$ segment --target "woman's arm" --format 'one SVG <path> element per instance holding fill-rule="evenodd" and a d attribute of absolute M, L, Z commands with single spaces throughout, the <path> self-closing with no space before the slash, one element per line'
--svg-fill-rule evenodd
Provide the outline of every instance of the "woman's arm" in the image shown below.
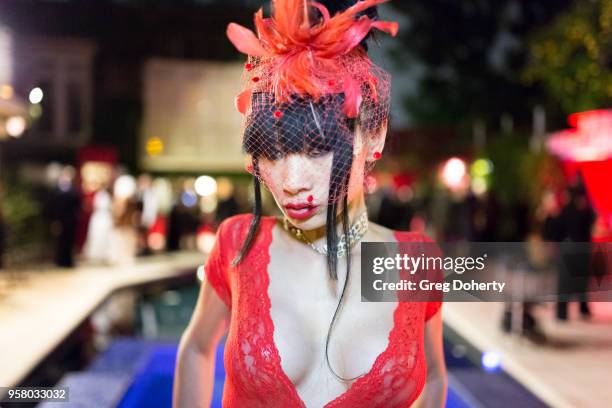
<path fill-rule="evenodd" d="M 426 322 L 424 333 L 425 351 L 427 366 L 427 374 L 425 387 L 418 400 L 416 406 L 426 408 L 441 408 L 445 406 L 447 389 L 447 374 L 444 356 L 442 332 L 442 314 L 440 309 Z"/>
<path fill-rule="evenodd" d="M 173 392 L 173 408 L 189 408 L 210 407 L 214 381 L 214 369 L 216 349 L 219 342 L 227 329 L 230 317 L 230 311 L 205 278 L 204 278 L 196 306 L 190 322 L 182 336 L 180 341 L 176 365 Z"/>

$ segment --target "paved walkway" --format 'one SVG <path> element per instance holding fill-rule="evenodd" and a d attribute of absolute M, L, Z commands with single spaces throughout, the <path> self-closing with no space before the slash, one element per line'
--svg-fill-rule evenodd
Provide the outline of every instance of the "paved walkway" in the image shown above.
<path fill-rule="evenodd" d="M 541 305 L 535 311 L 548 339 L 548 344 L 538 345 L 524 339 L 504 333 L 500 330 L 500 322 L 503 305 L 499 303 L 445 303 L 443 307 L 444 322 L 467 341 L 481 351 L 494 351 L 500 354 L 503 369 L 524 386 L 550 406 L 561 408 L 582 408 L 610 406 L 612 399 L 612 387 L 608 385 L 612 371 L 612 303 L 591 303 L 594 317 L 591 321 L 583 321 L 577 317 L 566 323 L 559 323 L 553 318 L 554 304 Z"/>
<path fill-rule="evenodd" d="M 205 260 L 205 255 L 195 252 L 188 252 L 148 257 L 138 260 L 134 265 L 121 267 L 85 266 L 74 269 L 57 269 L 42 271 L 26 272 L 27 278 L 0 299 L 0 386 L 15 386 L 27 375 L 114 291 L 122 288 L 189 274 L 195 274 L 197 267 Z"/>

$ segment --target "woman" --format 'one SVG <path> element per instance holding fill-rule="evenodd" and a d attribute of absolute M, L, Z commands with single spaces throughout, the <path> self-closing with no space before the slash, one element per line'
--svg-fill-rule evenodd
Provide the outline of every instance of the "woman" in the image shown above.
<path fill-rule="evenodd" d="M 206 275 L 196 309 L 179 347 L 174 394 L 174 407 L 206 407 L 211 403 L 216 345 L 229 328 L 224 361 L 227 374 L 222 404 L 228 407 L 408 407 L 420 396 L 425 406 L 443 407 L 446 393 L 446 377 L 442 347 L 440 302 L 361 303 L 360 280 L 360 241 L 415 242 L 428 240 L 419 234 L 393 231 L 368 222 L 364 197 L 364 178 L 379 157 L 384 144 L 388 117 L 389 75 L 372 64 L 367 55 L 365 39 L 373 28 L 395 34 L 396 24 L 376 20 L 375 5 L 385 0 L 374 0 L 345 5 L 331 1 L 307 4 L 302 0 L 274 0 L 271 19 L 256 13 L 257 36 L 245 28 L 230 23 L 227 34 L 238 49 L 250 56 L 245 68 L 245 88 L 237 98 L 237 107 L 246 117 L 243 144 L 252 161 L 246 168 L 254 175 L 255 215 L 238 215 L 225 220 L 219 228 L 216 244 L 205 266 Z M 260 181 L 269 189 L 284 216 L 283 220 L 261 215 Z"/>
<path fill-rule="evenodd" d="M 112 198 L 105 184 L 95 194 L 93 200 L 93 212 L 89 221 L 84 249 L 84 256 L 87 261 L 98 263 L 108 263 L 111 255 L 111 239 L 113 227 L 112 208 Z"/>

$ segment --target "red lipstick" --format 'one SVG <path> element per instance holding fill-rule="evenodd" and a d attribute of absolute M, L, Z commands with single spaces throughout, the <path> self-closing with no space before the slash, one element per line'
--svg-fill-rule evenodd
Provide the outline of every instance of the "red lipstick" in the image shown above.
<path fill-rule="evenodd" d="M 291 203 L 284 206 L 284 207 L 289 217 L 295 219 L 299 220 L 308 218 L 315 214 L 318 206 L 311 203 Z"/>

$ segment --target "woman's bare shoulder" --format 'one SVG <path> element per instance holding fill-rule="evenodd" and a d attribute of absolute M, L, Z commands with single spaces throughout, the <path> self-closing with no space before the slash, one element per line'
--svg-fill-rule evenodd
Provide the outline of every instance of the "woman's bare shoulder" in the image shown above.
<path fill-rule="evenodd" d="M 385 242 L 391 242 L 395 241 L 395 231 L 379 224 L 369 221 L 368 224 L 369 235 L 370 240 L 374 241 Z"/>
<path fill-rule="evenodd" d="M 374 237 L 381 238 L 379 241 L 384 242 L 391 242 L 395 241 L 406 242 L 436 242 L 426 234 L 418 231 L 403 231 L 391 229 L 370 221 L 369 224 L 369 229 L 371 230 Z"/>

